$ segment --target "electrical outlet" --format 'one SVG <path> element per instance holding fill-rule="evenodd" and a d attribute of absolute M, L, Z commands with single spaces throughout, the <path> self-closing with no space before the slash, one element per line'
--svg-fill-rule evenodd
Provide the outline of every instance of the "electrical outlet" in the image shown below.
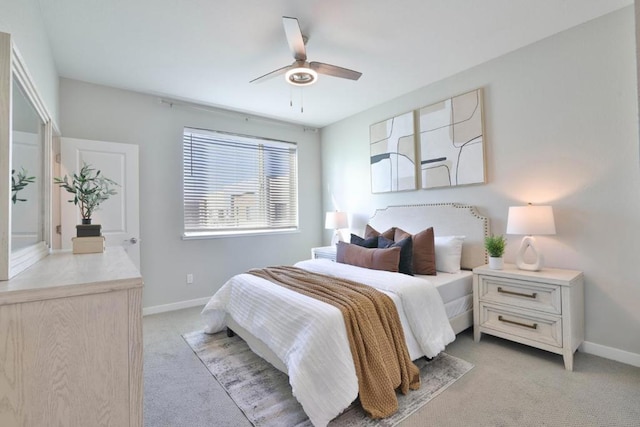
<path fill-rule="evenodd" d="M 188 273 L 186 276 L 186 283 L 189 284 L 193 284 L 194 278 L 192 273 Z"/>

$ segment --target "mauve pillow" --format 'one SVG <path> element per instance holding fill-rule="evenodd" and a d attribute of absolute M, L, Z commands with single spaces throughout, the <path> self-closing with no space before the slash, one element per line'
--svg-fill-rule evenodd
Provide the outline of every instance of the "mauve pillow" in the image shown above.
<path fill-rule="evenodd" d="M 404 239 L 408 237 L 412 237 L 411 233 L 405 231 L 400 228 L 394 227 L 394 235 L 393 240 L 395 241 L 399 241 Z"/>
<path fill-rule="evenodd" d="M 398 268 L 400 257 L 400 247 L 384 249 L 372 248 L 365 248 L 357 245 L 339 241 L 337 245 L 336 261 L 338 262 L 376 270 L 382 270 L 394 272 L 398 272 Z"/>
<path fill-rule="evenodd" d="M 379 232 L 372 227 L 368 224 L 367 224 L 365 228 L 365 233 L 364 235 L 365 239 L 373 237 L 377 237 L 381 235 L 386 238 L 390 240 L 394 240 L 395 234 L 395 227 L 393 227 L 389 229 L 382 233 Z"/>
<path fill-rule="evenodd" d="M 396 228 L 394 238 L 395 242 L 401 240 L 411 235 L 413 242 L 413 252 L 412 259 L 413 273 L 421 275 L 437 275 L 436 264 L 436 258 L 434 236 L 434 232 L 433 227 L 430 227 L 414 235 L 411 234 L 399 228 Z"/>
<path fill-rule="evenodd" d="M 382 236 L 378 236 L 378 248 L 389 248 L 400 247 L 401 249 L 398 270 L 399 272 L 404 274 L 413 275 L 412 260 L 412 239 L 410 235 L 409 236 L 399 241 L 395 242 Z"/>
<path fill-rule="evenodd" d="M 365 239 L 354 234 L 351 234 L 350 243 L 352 244 L 356 244 L 356 245 L 368 248 L 377 248 L 378 246 L 378 238 L 376 237 L 372 237 Z"/>

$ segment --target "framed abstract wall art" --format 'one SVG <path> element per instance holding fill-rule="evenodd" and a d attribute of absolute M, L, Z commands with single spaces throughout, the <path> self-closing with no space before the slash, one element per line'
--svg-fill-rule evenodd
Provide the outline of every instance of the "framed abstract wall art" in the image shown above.
<path fill-rule="evenodd" d="M 416 148 L 414 124 L 414 112 L 412 111 L 375 124 L 370 126 L 370 150 L 371 188 L 373 193 L 395 192 L 417 189 L 416 169 Z"/>
<path fill-rule="evenodd" d="M 421 188 L 425 189 L 430 188 L 482 183 L 486 182 L 483 131 L 482 89 L 478 89 L 419 109 L 419 131 Z"/>

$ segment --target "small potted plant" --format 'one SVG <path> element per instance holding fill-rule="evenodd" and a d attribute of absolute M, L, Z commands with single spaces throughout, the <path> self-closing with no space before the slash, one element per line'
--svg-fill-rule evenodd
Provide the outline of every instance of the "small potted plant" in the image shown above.
<path fill-rule="evenodd" d="M 489 255 L 489 266 L 491 269 L 495 269 L 499 270 L 502 269 L 504 264 L 503 259 L 506 243 L 504 236 L 500 235 L 492 235 L 485 238 L 485 247 Z"/>
<path fill-rule="evenodd" d="M 114 187 L 119 185 L 110 179 L 103 176 L 100 170 L 97 170 L 88 164 L 84 163 L 78 174 L 74 173 L 70 179 L 66 174 L 63 178 L 54 177 L 54 182 L 71 194 L 74 198 L 67 201 L 79 206 L 80 211 L 82 218 L 82 226 L 77 226 L 77 237 L 100 236 L 100 225 L 96 224 L 90 227 L 93 212 L 99 208 L 100 204 L 108 200 L 110 196 L 117 194 Z"/>

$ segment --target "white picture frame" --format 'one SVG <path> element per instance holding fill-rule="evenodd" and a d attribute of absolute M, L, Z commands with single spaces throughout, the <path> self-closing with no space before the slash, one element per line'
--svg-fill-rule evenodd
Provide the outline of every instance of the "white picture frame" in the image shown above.
<path fill-rule="evenodd" d="M 417 189 L 415 125 L 414 110 L 374 124 L 370 126 L 370 152 L 371 186 L 372 193 L 382 193 L 415 190 Z"/>
<path fill-rule="evenodd" d="M 422 189 L 457 186 L 482 183 L 486 183 L 483 111 L 483 96 L 482 89 L 480 88 L 463 94 L 455 96 L 419 109 L 418 116 L 420 159 L 420 180 Z"/>

